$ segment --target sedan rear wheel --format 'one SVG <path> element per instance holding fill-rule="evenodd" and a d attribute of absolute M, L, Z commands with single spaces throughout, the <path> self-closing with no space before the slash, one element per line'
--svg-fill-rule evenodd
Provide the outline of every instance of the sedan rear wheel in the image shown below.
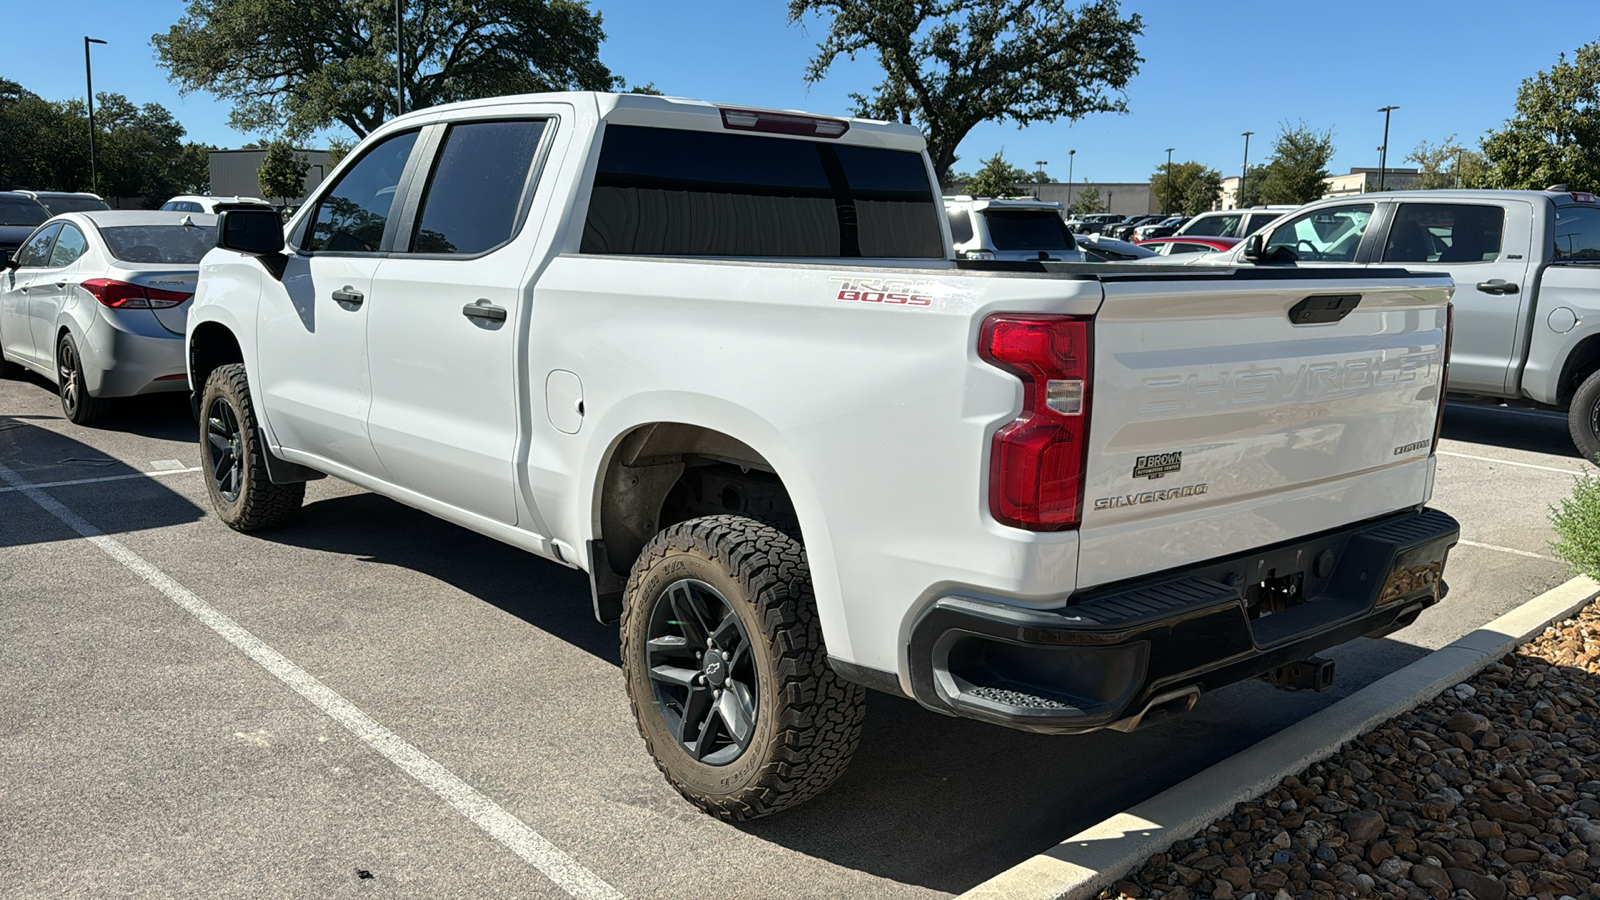
<path fill-rule="evenodd" d="M 82 358 L 75 341 L 70 334 L 63 334 L 57 348 L 57 365 L 58 391 L 65 416 L 75 424 L 88 425 L 104 417 L 110 405 L 109 401 L 91 396 L 85 378 Z"/>

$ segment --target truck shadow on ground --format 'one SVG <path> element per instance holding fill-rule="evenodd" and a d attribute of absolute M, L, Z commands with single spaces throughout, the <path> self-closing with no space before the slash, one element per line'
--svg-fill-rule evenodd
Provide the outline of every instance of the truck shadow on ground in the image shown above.
<path fill-rule="evenodd" d="M 121 485 L 116 498 L 89 502 L 73 499 L 71 507 L 107 534 L 141 531 L 192 522 L 204 517 L 205 512 L 157 478 L 152 478 L 94 448 L 61 433 L 33 424 L 40 417 L 0 415 L 0 461 L 26 483 L 34 485 L 81 481 L 92 487 L 99 478 Z M 7 484 L 0 482 L 0 498 L 7 498 L 8 510 L 0 516 L 0 548 L 78 538 L 78 534 Z"/>
<path fill-rule="evenodd" d="M 1577 459 L 1581 458 L 1571 439 L 1565 416 L 1552 412 L 1544 412 L 1453 401 L 1447 404 L 1441 436 L 1447 440 L 1541 453 Z"/>
<path fill-rule="evenodd" d="M 1387 640 L 1354 642 L 1358 659 L 1341 659 L 1341 679 L 1329 694 L 1286 694 L 1259 683 L 1245 683 L 1208 695 L 1190 715 L 1131 735 L 1107 732 L 1083 736 L 1035 735 L 935 714 L 906 699 L 869 692 L 867 721 L 860 749 L 840 782 L 812 802 L 772 818 L 732 826 L 773 845 L 886 879 L 948 892 L 961 892 L 1092 824 L 1150 796 L 1427 652 L 1419 647 Z M 611 665 L 619 665 L 616 629 L 593 620 L 586 576 L 373 494 L 364 493 L 312 501 L 291 526 L 259 534 L 263 539 L 403 567 L 452 585 Z"/>

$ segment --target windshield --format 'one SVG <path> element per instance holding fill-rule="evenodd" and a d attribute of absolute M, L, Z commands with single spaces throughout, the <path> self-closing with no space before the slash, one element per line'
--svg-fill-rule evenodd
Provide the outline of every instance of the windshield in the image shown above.
<path fill-rule="evenodd" d="M 1016 251 L 1057 251 L 1074 249 L 1075 245 L 1071 234 L 1059 216 L 1053 210 L 999 210 L 991 208 L 984 213 L 995 250 Z"/>
<path fill-rule="evenodd" d="M 109 205 L 103 200 L 90 197 L 43 197 L 38 201 L 47 208 L 51 214 L 60 214 L 70 212 L 110 210 Z"/>
<path fill-rule="evenodd" d="M 1235 236 L 1237 227 L 1242 219 L 1242 215 L 1217 215 L 1215 216 L 1201 216 L 1188 223 L 1180 233 L 1186 235 L 1224 237 L 1230 237 Z"/>
<path fill-rule="evenodd" d="M 49 211 L 36 202 L 26 197 L 0 197 L 0 225 L 19 226 L 34 226 L 44 223 L 50 216 Z"/>
<path fill-rule="evenodd" d="M 171 264 L 195 264 L 215 245 L 217 232 L 214 226 L 155 225 L 102 227 L 100 231 L 114 257 L 125 262 Z"/>

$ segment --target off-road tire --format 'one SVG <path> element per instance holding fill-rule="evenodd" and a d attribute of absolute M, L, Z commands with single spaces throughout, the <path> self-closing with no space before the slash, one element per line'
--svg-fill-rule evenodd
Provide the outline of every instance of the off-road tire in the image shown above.
<path fill-rule="evenodd" d="M 1571 399 L 1568 414 L 1569 433 L 1576 447 L 1589 463 L 1595 464 L 1600 456 L 1600 370 L 1584 380 Z"/>
<path fill-rule="evenodd" d="M 71 334 L 63 334 L 57 344 L 56 365 L 59 395 L 63 413 L 68 420 L 78 425 L 90 425 L 103 418 L 112 406 L 109 400 L 91 396 L 86 381 L 82 356 Z"/>
<path fill-rule="evenodd" d="M 821 793 L 842 774 L 859 743 L 865 709 L 864 688 L 841 679 L 828 665 L 802 543 L 769 525 L 740 516 L 710 516 L 675 524 L 654 537 L 646 546 L 629 575 L 620 625 L 624 674 L 639 730 L 658 768 L 685 798 L 708 813 L 733 822 L 758 818 L 799 804 Z M 675 735 L 658 707 L 646 653 L 652 610 L 668 588 L 686 578 L 696 579 L 718 590 L 747 635 L 758 683 L 755 727 L 743 754 L 721 766 L 710 766 L 695 759 Z"/>
<path fill-rule="evenodd" d="M 273 484 L 269 478 L 264 457 L 266 450 L 253 409 L 245 368 L 242 364 L 227 364 L 212 371 L 205 384 L 200 405 L 199 435 L 201 459 L 208 491 L 215 512 L 226 525 L 242 533 L 279 526 L 289 520 L 304 503 L 305 483 Z M 222 476 L 212 450 L 216 429 L 212 414 L 218 402 L 227 404 L 236 418 L 237 452 L 238 463 L 232 484 L 236 491 L 227 489 L 230 483 Z M 231 500 L 226 493 L 236 493 Z"/>

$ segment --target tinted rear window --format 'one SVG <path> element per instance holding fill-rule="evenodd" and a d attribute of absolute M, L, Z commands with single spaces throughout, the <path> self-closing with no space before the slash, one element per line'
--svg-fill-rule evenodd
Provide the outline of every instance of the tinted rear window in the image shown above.
<path fill-rule="evenodd" d="M 105 201 L 93 198 L 75 197 L 49 197 L 40 199 L 40 203 L 45 206 L 53 214 L 84 211 L 110 210 L 109 206 Z"/>
<path fill-rule="evenodd" d="M 274 208 L 268 204 L 248 203 L 230 203 L 215 203 L 214 208 L 214 213 L 219 214 L 226 211 L 243 210 L 253 210 L 257 211 Z M 198 203 L 189 203 L 184 205 L 183 211 L 204 211 Z"/>
<path fill-rule="evenodd" d="M 215 246 L 217 233 L 215 226 L 148 225 L 101 227 L 100 232 L 113 256 L 118 260 L 137 263 L 180 264 L 197 264 L 207 251 Z"/>
<path fill-rule="evenodd" d="M 940 212 L 921 154 L 784 138 L 613 125 L 606 129 L 581 248 L 584 253 L 702 256 L 938 258 L 945 254 L 936 217 Z"/>
<path fill-rule="evenodd" d="M 1600 210 L 1590 207 L 1563 206 L 1556 209 L 1554 259 L 1561 260 L 1600 261 Z"/>
<path fill-rule="evenodd" d="M 1073 249 L 1075 244 L 1063 221 L 1052 211 L 1001 210 L 991 208 L 984 213 L 991 240 L 995 249 L 1009 251 L 1052 251 Z"/>
<path fill-rule="evenodd" d="M 451 126 L 427 188 L 412 247 L 416 253 L 476 254 L 507 242 L 513 233 L 527 177 L 546 124 L 542 119 L 517 121 L 464 123 Z"/>
<path fill-rule="evenodd" d="M 41 205 L 29 198 L 0 197 L 0 225 L 23 226 L 40 225 L 50 217 L 49 212 Z"/>

